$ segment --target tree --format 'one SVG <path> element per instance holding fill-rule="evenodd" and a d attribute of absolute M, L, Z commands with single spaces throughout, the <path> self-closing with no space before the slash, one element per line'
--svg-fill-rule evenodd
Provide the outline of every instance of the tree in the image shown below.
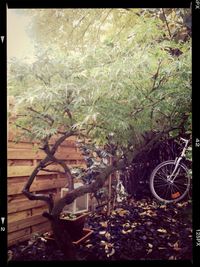
<path fill-rule="evenodd" d="M 84 52 L 80 49 L 76 49 L 65 52 L 61 49 L 40 49 L 37 55 L 37 60 L 31 65 L 25 63 L 13 61 L 10 65 L 9 85 L 11 94 L 15 94 L 17 101 L 15 108 L 18 115 L 15 125 L 21 129 L 28 138 L 40 140 L 40 147 L 46 154 L 45 158 L 41 161 L 30 176 L 22 192 L 31 200 L 36 199 L 47 201 L 49 212 L 44 214 L 51 221 L 53 230 L 58 243 L 65 252 L 68 259 L 74 258 L 74 254 L 69 237 L 65 239 L 61 233 L 58 219 L 65 205 L 70 203 L 79 196 L 91 192 L 96 192 L 104 183 L 110 174 L 129 165 L 141 153 L 147 151 L 164 135 L 174 131 L 187 124 L 190 118 L 191 102 L 191 68 L 190 41 L 180 42 L 165 38 L 163 34 L 166 30 L 163 26 L 162 20 L 155 20 L 150 15 L 143 14 L 132 16 L 131 12 L 121 10 L 107 13 L 107 17 L 111 16 L 109 22 L 111 26 L 107 32 L 102 33 L 103 39 L 99 45 L 93 46 L 85 45 Z M 81 139 L 90 139 L 95 143 L 105 148 L 113 156 L 113 165 L 99 170 L 93 182 L 76 189 L 73 185 L 73 175 L 65 162 L 56 158 L 55 154 L 59 146 L 70 136 L 76 136 Z M 55 204 L 51 195 L 35 194 L 29 191 L 30 187 L 39 171 L 48 168 L 54 161 L 62 167 L 68 181 L 69 193 Z M 118 40 L 113 32 L 118 17 L 126 21 L 121 29 L 122 35 Z M 81 23 L 74 14 L 67 10 L 71 17 L 70 23 L 76 25 Z M 169 47 L 173 49 L 178 49 L 182 52 L 174 55 L 169 51 Z M 138 21 L 134 26 L 127 26 L 127 21 Z M 97 10 L 88 12 L 95 12 L 105 17 L 105 10 L 101 12 Z M 83 29 L 78 27 L 79 31 L 76 36 L 85 34 Z M 83 17 L 87 15 L 79 10 Z M 54 11 L 49 12 L 55 15 Z M 69 16 L 64 18 L 69 20 Z"/>

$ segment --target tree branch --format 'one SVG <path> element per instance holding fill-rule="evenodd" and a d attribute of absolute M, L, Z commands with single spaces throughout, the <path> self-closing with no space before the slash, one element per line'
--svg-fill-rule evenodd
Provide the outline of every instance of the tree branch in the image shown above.
<path fill-rule="evenodd" d="M 111 8 L 107 13 L 103 20 L 99 26 L 97 32 L 97 40 L 99 35 L 100 29 L 104 23 L 105 21 L 108 17 L 112 10 Z"/>
<path fill-rule="evenodd" d="M 49 161 L 48 157 L 45 157 L 35 168 L 30 176 L 23 189 L 22 192 L 28 199 L 33 200 L 41 200 L 46 202 L 49 208 L 49 211 L 50 213 L 53 208 L 53 201 L 52 196 L 50 193 L 49 196 L 42 194 L 38 194 L 32 193 L 30 192 L 30 188 L 35 178 L 38 173 L 45 165 Z"/>
<path fill-rule="evenodd" d="M 164 18 L 168 31 L 170 38 L 171 40 L 172 38 L 172 36 L 169 28 L 169 24 L 168 24 L 167 20 L 164 9 L 163 7 L 162 10 Z"/>
<path fill-rule="evenodd" d="M 48 140 L 46 137 L 44 147 L 42 148 L 45 152 L 47 151 L 48 152 L 46 157 L 42 160 L 39 163 L 35 168 L 29 178 L 24 187 L 22 191 L 23 194 L 27 196 L 28 199 L 33 200 L 41 200 L 46 202 L 49 208 L 49 211 L 50 213 L 53 208 L 53 204 L 54 205 L 51 193 L 49 196 L 42 194 L 38 194 L 32 193 L 30 192 L 30 188 L 33 182 L 39 171 L 43 169 L 50 164 L 49 162 L 53 163 L 51 162 L 53 161 L 59 163 L 64 169 L 66 174 L 70 173 L 70 171 L 64 162 L 58 162 L 58 160 L 53 156 L 57 150 L 60 144 L 68 137 L 74 134 L 73 133 L 71 130 L 70 132 L 69 132 L 65 134 L 57 140 L 51 149 L 49 147 Z M 73 188 L 73 185 L 69 184 L 70 187 Z"/>
<path fill-rule="evenodd" d="M 50 125 L 51 127 L 54 122 L 54 119 L 49 115 L 48 114 L 44 115 L 42 114 L 38 111 L 37 111 L 31 107 L 28 107 L 27 109 L 39 115 L 41 119 L 48 119 L 46 120 L 45 121 L 51 124 Z"/>
<path fill-rule="evenodd" d="M 158 87 L 159 86 L 155 87 L 155 84 L 159 75 L 160 68 L 161 64 L 162 61 L 159 61 L 156 73 L 154 74 L 152 78 L 153 78 L 153 83 L 152 88 L 149 94 L 151 93 L 158 88 Z"/>
<path fill-rule="evenodd" d="M 28 129 L 17 124 L 16 123 L 16 127 L 20 128 L 30 133 L 32 133 L 31 130 Z"/>
<path fill-rule="evenodd" d="M 74 188 L 73 177 L 70 170 L 67 166 L 63 160 L 58 159 L 54 156 L 52 154 L 50 150 L 46 148 L 45 151 L 46 155 L 47 154 L 49 158 L 50 159 L 62 166 L 62 167 L 64 170 L 65 175 L 68 181 L 68 186 L 69 190 L 73 190 Z"/>

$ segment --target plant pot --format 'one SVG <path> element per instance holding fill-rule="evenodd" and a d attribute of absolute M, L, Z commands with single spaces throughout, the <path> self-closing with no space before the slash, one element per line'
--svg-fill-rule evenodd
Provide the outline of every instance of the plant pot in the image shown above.
<path fill-rule="evenodd" d="M 61 222 L 63 227 L 68 231 L 72 240 L 76 240 L 80 239 L 83 235 L 83 230 L 85 222 L 86 217 L 89 215 L 89 211 L 88 213 L 84 213 L 73 219 L 67 218 L 60 218 L 60 222 Z"/>
<path fill-rule="evenodd" d="M 94 231 L 90 229 L 86 228 L 84 228 L 82 232 L 82 236 L 77 239 L 74 238 L 72 243 L 75 245 L 78 245 L 85 242 Z M 50 243 L 54 243 L 53 244 L 55 243 L 55 238 L 54 240 L 53 234 L 47 237 L 44 238 Z"/>
<path fill-rule="evenodd" d="M 76 245 L 78 245 L 85 242 L 89 237 L 90 236 L 91 236 L 94 231 L 90 229 L 84 228 L 83 231 L 83 235 L 80 239 L 76 240 L 75 239 L 72 243 Z"/>

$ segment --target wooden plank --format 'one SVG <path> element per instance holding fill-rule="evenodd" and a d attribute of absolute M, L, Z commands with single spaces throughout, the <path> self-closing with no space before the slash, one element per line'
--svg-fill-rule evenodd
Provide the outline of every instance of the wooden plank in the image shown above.
<path fill-rule="evenodd" d="M 23 235 L 17 238 L 13 239 L 10 240 L 10 239 L 8 239 L 8 244 L 9 247 L 25 241 L 30 239 L 31 235 L 32 234 L 26 234 L 28 235 Z M 8 238 L 9 238 L 9 236 L 8 234 Z"/>
<path fill-rule="evenodd" d="M 62 143 L 61 147 L 71 147 L 75 148 L 76 146 L 75 141 L 73 140 L 67 140 L 63 143 Z"/>
<path fill-rule="evenodd" d="M 9 141 L 8 144 L 7 148 L 8 146 L 9 150 L 10 148 L 15 149 L 33 149 L 34 144 L 29 142 L 21 142 L 17 143 L 12 141 Z"/>
<path fill-rule="evenodd" d="M 59 159 L 68 160 L 68 159 L 73 160 L 79 160 L 83 159 L 83 157 L 81 153 L 76 151 L 75 149 L 71 148 L 65 148 L 67 149 L 62 149 L 56 153 L 55 152 L 55 156 Z"/>
<path fill-rule="evenodd" d="M 11 182 L 14 184 L 14 183 L 17 184 L 20 182 L 25 184 L 27 182 L 28 178 L 29 177 L 22 176 L 20 177 L 12 177 L 12 181 L 8 176 L 8 180 L 6 181 Z"/>
<path fill-rule="evenodd" d="M 36 152 L 32 150 L 20 149 L 20 154 L 18 149 L 8 149 L 8 154 L 7 158 L 10 160 L 11 159 L 42 159 L 47 155 L 42 151 L 38 151 Z M 59 159 L 63 159 L 63 160 L 67 159 L 74 160 L 79 160 L 83 159 L 83 157 L 80 153 L 72 151 L 70 153 L 70 151 L 68 148 L 65 153 L 60 153 L 58 152 L 54 155 Z"/>
<path fill-rule="evenodd" d="M 32 232 L 34 233 L 36 232 L 42 234 L 40 233 L 44 233 L 51 230 L 51 225 L 49 221 L 44 223 L 43 223 L 32 226 Z"/>
<path fill-rule="evenodd" d="M 32 173 L 35 168 L 35 166 L 8 166 L 7 171 L 8 169 L 8 177 L 15 177 L 28 176 Z M 54 174 L 58 173 L 56 171 L 62 171 L 63 171 L 62 167 L 58 165 L 59 166 L 48 166 L 47 168 L 52 171 L 55 170 L 55 171 L 56 172 L 53 172 L 39 171 L 40 172 L 36 175 L 47 175 Z"/>
<path fill-rule="evenodd" d="M 13 200 L 12 202 L 8 202 L 8 214 L 30 209 L 34 207 L 39 207 L 43 206 L 46 207 L 45 203 L 44 201 L 34 200 L 33 201 L 29 200 L 25 197 L 27 199 L 18 201 Z"/>
<path fill-rule="evenodd" d="M 33 166 L 33 161 L 32 159 L 26 160 L 19 159 L 19 160 L 14 159 L 12 160 L 7 160 L 7 165 L 10 166 Z"/>
<path fill-rule="evenodd" d="M 41 151 L 37 151 L 25 149 L 20 149 L 20 151 L 17 149 L 10 149 L 12 148 L 8 149 L 8 154 L 7 158 L 10 159 L 43 159 L 45 157 L 45 153 Z"/>
<path fill-rule="evenodd" d="M 19 239 L 25 235 L 29 235 L 30 237 L 31 229 L 30 227 L 23 229 L 18 231 L 12 232 L 8 234 L 8 240 L 9 244 L 14 242 L 11 241 L 15 241 Z"/>
<path fill-rule="evenodd" d="M 60 146 L 57 151 L 56 153 L 58 153 L 63 154 L 63 155 L 67 153 L 71 153 L 72 154 L 77 153 L 77 149 L 75 147 L 73 148 L 70 147 L 70 148 L 66 146 Z"/>
<path fill-rule="evenodd" d="M 29 176 L 33 171 L 35 168 L 35 166 L 8 166 L 7 170 L 8 176 L 8 178 L 17 177 L 25 176 Z M 39 171 L 38 176 L 43 175 L 47 175 L 56 174 L 60 171 L 63 171 L 63 168 L 60 166 L 51 165 L 46 168 L 48 169 L 56 172 Z M 69 164 L 70 169 L 71 168 L 78 167 L 85 168 L 86 166 L 86 164 L 82 163 L 83 164 L 78 163 L 80 164 Z"/>
<path fill-rule="evenodd" d="M 33 216 L 28 218 L 13 222 L 8 223 L 8 233 L 23 229 L 28 227 L 31 226 L 41 223 L 49 221 L 48 220 L 48 219 L 43 217 L 42 215 L 35 215 L 37 216 Z"/>
<path fill-rule="evenodd" d="M 47 204 L 46 206 L 40 207 L 36 207 L 32 208 L 32 216 L 39 215 L 41 215 L 43 212 L 48 210 Z"/>
<path fill-rule="evenodd" d="M 8 215 L 8 222 L 12 222 L 17 221 L 24 219 L 25 219 L 32 216 L 32 211 L 30 210 L 26 210 L 22 211 L 9 214 Z"/>
<path fill-rule="evenodd" d="M 30 192 L 44 190 L 46 190 L 60 187 L 65 186 L 66 182 L 66 179 L 64 178 L 60 179 L 53 179 L 45 181 L 46 180 L 38 181 L 34 181 L 30 189 Z M 10 195 L 21 194 L 22 192 L 23 186 L 24 188 L 25 183 L 14 183 L 8 182 L 8 189 L 7 187 L 8 195 Z"/>

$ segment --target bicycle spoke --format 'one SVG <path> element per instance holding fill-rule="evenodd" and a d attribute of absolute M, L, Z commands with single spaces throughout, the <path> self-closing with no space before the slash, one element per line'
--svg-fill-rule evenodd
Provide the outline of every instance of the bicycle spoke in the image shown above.
<path fill-rule="evenodd" d="M 170 188 L 170 185 L 168 185 L 168 186 L 165 193 L 165 197 L 163 198 L 167 199 L 167 194 Z"/>
<path fill-rule="evenodd" d="M 158 176 L 164 181 L 166 181 L 166 175 L 163 176 L 162 173 L 157 173 Z"/>
<path fill-rule="evenodd" d="M 181 188 L 179 189 L 183 188 L 186 189 L 184 188 L 188 188 L 187 187 L 181 184 L 178 185 L 174 183 L 173 185 L 177 188 Z"/>

